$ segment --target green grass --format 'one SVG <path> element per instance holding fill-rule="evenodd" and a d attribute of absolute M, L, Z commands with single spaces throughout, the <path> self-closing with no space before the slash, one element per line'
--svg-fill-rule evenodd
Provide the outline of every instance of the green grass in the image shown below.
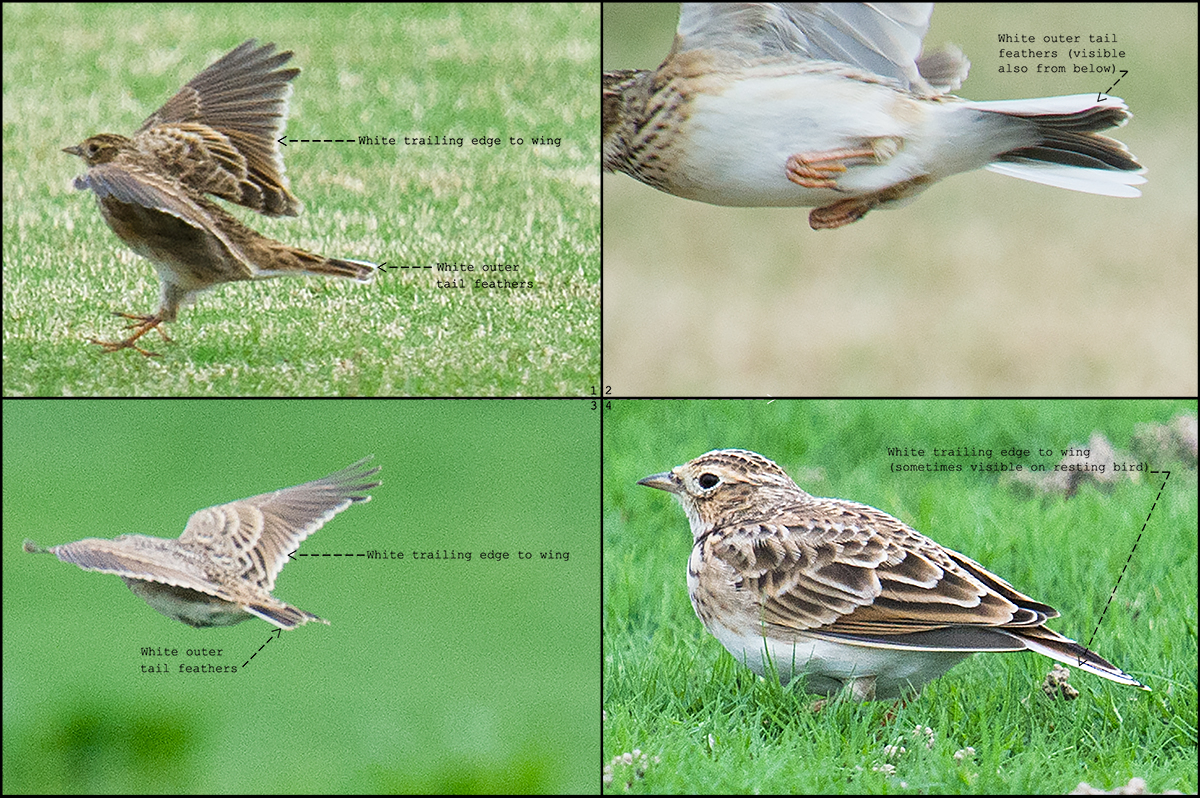
<path fill-rule="evenodd" d="M 4 6 L 4 394 L 9 395 L 584 395 L 597 385 L 599 370 L 599 217 L 596 140 L 599 13 L 596 6 L 289 6 L 285 12 L 265 6 L 70 6 Z M 292 138 L 347 138 L 361 135 L 465 137 L 465 147 L 291 145 L 284 155 L 293 190 L 307 207 L 298 219 L 269 220 L 236 207 L 230 210 L 263 234 L 322 253 L 416 268 L 443 262 L 516 263 L 533 289 L 437 288 L 435 270 L 390 270 L 370 286 L 311 278 L 228 284 L 204 293 L 167 328 L 175 344 L 145 339 L 163 358 L 148 360 L 129 351 L 107 356 L 85 339 L 120 337 L 123 323 L 109 312 L 148 312 L 157 306 L 158 282 L 151 264 L 124 246 L 104 224 L 90 195 L 69 188 L 83 163 L 58 150 L 97 132 L 132 133 L 147 115 L 216 58 L 251 36 L 294 51 L 298 67 L 286 133 Z M 561 146 L 509 146 L 515 136 L 561 138 Z M 502 138 L 502 146 L 471 146 L 471 137 Z"/>
<path fill-rule="evenodd" d="M 1083 781 L 1108 789 L 1140 776 L 1154 790 L 1196 790 L 1196 472 L 1180 463 L 1150 464 L 1174 472 L 1160 497 L 1161 474 L 1119 484 L 1108 493 L 1087 485 L 1073 498 L 1025 498 L 993 475 L 894 473 L 883 446 L 1063 447 L 1084 442 L 1097 430 L 1124 448 L 1140 422 L 1166 422 L 1178 412 L 1196 413 L 1196 402 L 929 402 L 651 401 L 615 400 L 605 412 L 604 761 L 638 748 L 648 757 L 640 779 L 633 766 L 617 766 L 613 791 L 632 780 L 634 792 L 834 793 L 917 792 L 993 793 L 1067 792 Z M 811 695 L 759 678 L 735 661 L 701 625 L 688 601 L 685 576 L 691 541 L 686 518 L 672 497 L 635 485 L 638 478 L 673 467 L 712 448 L 745 447 L 773 458 L 812 494 L 854 499 L 888 511 L 948 547 L 961 551 L 1063 614 L 1049 626 L 1084 643 L 1089 640 L 1153 505 L 1155 509 L 1091 647 L 1153 688 L 1148 694 L 1072 670 L 1071 683 L 1083 694 L 1073 702 L 1050 702 L 1038 689 L 1053 661 L 1030 653 L 977 655 L 956 666 L 888 719 L 891 703 L 834 703 L 814 716 Z M 911 736 L 916 727 L 932 729 L 932 748 Z M 890 759 L 884 747 L 901 742 L 908 752 Z M 976 754 L 961 761 L 954 754 L 970 745 Z M 1057 456 L 1025 460 L 1057 462 Z"/>

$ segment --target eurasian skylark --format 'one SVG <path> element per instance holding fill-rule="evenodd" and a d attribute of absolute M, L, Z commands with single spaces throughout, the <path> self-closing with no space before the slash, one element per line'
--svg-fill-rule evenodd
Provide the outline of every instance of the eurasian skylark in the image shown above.
<path fill-rule="evenodd" d="M 1125 123 L 1131 116 L 1120 98 L 1090 95 L 975 103 L 945 93 L 960 86 L 971 65 L 957 48 L 920 56 L 933 4 L 866 4 L 684 3 L 673 48 L 657 70 L 621 70 L 603 73 L 603 169 L 623 173 L 664 192 L 721 206 L 815 206 L 809 217 L 812 229 L 835 228 L 850 224 L 877 207 L 898 206 L 949 175 L 981 168 L 1052 186 L 1107 196 L 1136 197 L 1144 170 L 1122 143 L 1096 133 Z"/>
<path fill-rule="evenodd" d="M 226 626 L 257 616 L 284 630 L 312 621 L 329 622 L 271 596 L 276 577 L 302 541 L 351 504 L 369 501 L 370 495 L 360 495 L 382 483 L 368 480 L 381 469 L 365 467 L 369 457 L 320 480 L 196 511 L 177 540 L 134 534 L 121 535 L 113 539 L 90 539 L 44 548 L 26 539 L 24 551 L 53 553 L 62 561 L 77 564 L 83 569 L 119 575 L 129 588 L 160 613 L 194 627 Z"/>
<path fill-rule="evenodd" d="M 687 579 L 692 605 L 705 626 L 737 660 L 765 676 L 768 656 L 782 683 L 805 674 L 807 691 L 831 695 L 846 687 L 856 700 L 896 698 L 915 691 L 973 653 L 1031 650 L 1120 684 L 1146 687 L 1095 653 L 1044 626 L 1060 613 L 1020 592 L 964 555 L 943 547 L 888 514 L 863 504 L 808 495 L 773 461 L 745 450 L 716 450 L 667 472 L 644 477 L 639 483 L 675 494 L 687 514 L 694 539 Z"/>
<path fill-rule="evenodd" d="M 275 44 L 259 46 L 251 38 L 195 77 L 143 123 L 132 137 L 101 133 L 63 151 L 83 158 L 89 170 L 73 182 L 76 189 L 92 189 L 105 221 L 131 249 L 154 263 L 161 282 L 160 307 L 151 315 L 116 314 L 134 320 L 132 336 L 117 342 L 88 339 L 110 352 L 132 347 L 147 356 L 156 354 L 135 344 L 146 333 L 156 327 L 164 340 L 169 340 L 158 325 L 175 320 L 180 305 L 193 300 L 196 293 L 221 283 L 299 274 L 343 277 L 366 283 L 374 278 L 375 263 L 328 258 L 269 239 L 246 226 L 203 195 L 210 194 L 270 216 L 297 216 L 301 204 L 289 190 L 277 140 L 283 135 L 291 80 L 301 71 L 297 68 L 279 69 L 293 57 L 290 51 L 274 53 Z"/>

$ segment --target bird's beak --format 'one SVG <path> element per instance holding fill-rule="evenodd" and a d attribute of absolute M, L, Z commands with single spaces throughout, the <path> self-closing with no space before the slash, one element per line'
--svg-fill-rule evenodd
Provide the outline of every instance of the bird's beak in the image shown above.
<path fill-rule="evenodd" d="M 673 493 L 679 493 L 679 486 L 674 477 L 673 472 L 664 472 L 645 477 L 637 482 L 637 484 L 662 490 Z"/>

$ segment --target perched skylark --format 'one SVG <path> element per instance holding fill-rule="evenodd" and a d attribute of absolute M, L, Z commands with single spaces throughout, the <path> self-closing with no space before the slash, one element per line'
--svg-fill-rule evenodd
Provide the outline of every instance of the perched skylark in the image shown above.
<path fill-rule="evenodd" d="M 263 236 L 248 227 L 203 195 L 210 194 L 270 216 L 296 216 L 302 206 L 289 190 L 277 140 L 283 135 L 291 80 L 301 71 L 297 68 L 279 69 L 293 57 L 290 51 L 274 53 L 275 44 L 259 46 L 251 38 L 204 70 L 142 124 L 133 137 L 100 133 L 62 151 L 83 158 L 89 170 L 74 181 L 75 188 L 93 190 L 104 220 L 129 247 L 155 264 L 162 286 L 159 310 L 147 315 L 116 314 L 134 320 L 132 336 L 118 342 L 88 339 L 110 352 L 132 347 L 147 356 L 156 355 L 135 343 L 148 331 L 158 328 L 163 340 L 169 340 L 158 325 L 175 320 L 180 305 L 193 300 L 195 294 L 220 283 L 301 274 L 343 277 L 366 283 L 373 279 L 375 263 L 322 257 Z"/>
<path fill-rule="evenodd" d="M 381 469 L 366 468 L 367 458 L 345 469 L 318 480 L 194 512 L 178 540 L 133 534 L 121 535 L 111 540 L 90 538 L 45 549 L 26 539 L 24 549 L 29 552 L 47 552 L 87 570 L 119 575 L 131 590 L 162 614 L 194 627 L 226 626 L 257 616 L 282 629 L 292 629 L 309 621 L 329 622 L 271 596 L 276 577 L 302 541 L 351 504 L 369 501 L 370 495 L 360 495 L 382 483 L 368 480 Z"/>
<path fill-rule="evenodd" d="M 933 4 L 684 3 L 673 47 L 658 69 L 605 71 L 602 81 L 603 170 L 623 173 L 664 192 L 717 205 L 815 207 L 809 218 L 812 229 L 835 228 L 850 224 L 874 208 L 902 205 L 936 182 L 957 173 L 982 168 L 1039 183 L 1100 195 L 1136 198 L 1144 169 L 1121 143 L 1096 133 L 1125 123 L 1131 117 L 1121 99 L 1093 94 L 1010 101 L 972 102 L 945 93 L 962 85 L 970 65 L 958 49 L 920 55 Z"/>
<path fill-rule="evenodd" d="M 1044 626 L 1059 612 L 1021 593 L 968 557 L 945 548 L 880 510 L 845 500 L 810 497 L 775 463 L 754 452 L 718 449 L 665 473 L 650 475 L 638 483 L 676 494 L 688 517 L 695 542 L 688 565 L 688 587 L 694 610 L 705 626 L 735 658 L 763 676 L 768 655 L 782 683 L 805 674 L 807 691 L 831 695 L 846 687 L 856 700 L 897 698 L 916 691 L 972 653 L 1031 650 L 1123 685 L 1145 686 L 1093 652 Z"/>

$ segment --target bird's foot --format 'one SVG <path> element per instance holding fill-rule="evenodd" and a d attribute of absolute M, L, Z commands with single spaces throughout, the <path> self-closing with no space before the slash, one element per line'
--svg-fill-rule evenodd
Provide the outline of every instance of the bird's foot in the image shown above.
<path fill-rule="evenodd" d="M 170 343 L 172 341 L 160 327 L 164 319 L 159 314 L 139 315 L 116 312 L 115 315 L 132 320 L 134 323 L 127 325 L 125 329 L 135 329 L 136 333 L 121 341 L 104 341 L 89 337 L 88 342 L 101 346 L 105 352 L 114 352 L 126 349 L 133 349 L 148 357 L 160 357 L 159 353 L 148 350 L 135 344 L 141 337 L 152 329 L 156 329 L 163 341 Z"/>

